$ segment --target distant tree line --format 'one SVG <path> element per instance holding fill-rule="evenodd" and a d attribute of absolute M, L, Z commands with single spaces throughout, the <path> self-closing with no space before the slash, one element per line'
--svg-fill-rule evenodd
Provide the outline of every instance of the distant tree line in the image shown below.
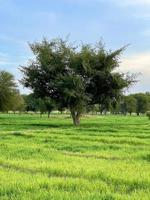
<path fill-rule="evenodd" d="M 123 96 L 119 98 L 121 99 L 114 103 L 116 104 L 111 104 L 111 102 L 107 102 L 107 104 L 99 105 L 94 105 L 87 108 L 87 112 L 104 114 L 108 113 L 108 112 L 112 114 L 120 114 L 125 115 L 129 114 L 130 115 L 135 114 L 139 116 L 139 115 L 147 113 L 149 110 L 150 112 L 150 94 L 148 91 L 147 93 L 143 93 L 131 94 L 124 96 L 126 95 L 121 95 Z"/>
<path fill-rule="evenodd" d="M 37 98 L 35 94 L 33 93 L 26 95 L 21 95 L 18 89 L 17 90 L 17 85 L 15 82 L 13 75 L 5 71 L 0 71 L 0 112 L 4 112 L 13 111 L 14 113 L 19 112 L 19 113 L 24 112 L 26 113 L 31 112 L 35 113 L 39 112 L 41 117 L 43 113 L 44 114 L 47 113 L 47 116 L 50 117 L 50 113 L 54 110 L 60 111 L 62 113 L 66 109 L 63 104 L 60 103 L 62 102 L 56 102 L 50 98 L 47 97 L 43 98 Z M 146 93 L 140 93 L 120 96 L 120 98 L 112 103 L 112 100 L 107 99 L 106 101 L 103 101 L 99 104 L 89 104 L 85 105 L 84 112 L 82 113 L 99 114 L 107 114 L 108 112 L 112 114 L 120 114 L 125 115 L 129 114 L 132 115 L 133 113 L 139 115 L 147 113 L 148 117 L 149 116 L 148 111 L 150 111 L 150 93 L 148 92 Z"/>
<path fill-rule="evenodd" d="M 35 113 L 40 112 L 40 116 L 42 117 L 42 115 L 47 113 L 48 114 L 48 118 L 50 117 L 50 113 L 54 110 L 58 110 L 58 106 L 57 108 L 55 104 L 51 99 L 47 98 L 37 98 L 33 95 L 35 94 L 31 94 L 27 95 L 22 95 L 22 96 L 24 100 L 24 110 L 27 114 L 29 112 L 33 112 Z"/>
<path fill-rule="evenodd" d="M 131 94 L 127 96 L 123 96 L 122 100 L 118 103 L 117 104 L 115 108 L 116 109 L 111 109 L 114 111 L 112 112 L 116 112 L 121 111 L 119 112 L 125 115 L 129 113 L 131 115 L 132 113 L 136 113 L 137 115 L 144 114 L 148 111 L 150 110 L 150 94 L 148 91 L 147 93 L 143 93 Z"/>

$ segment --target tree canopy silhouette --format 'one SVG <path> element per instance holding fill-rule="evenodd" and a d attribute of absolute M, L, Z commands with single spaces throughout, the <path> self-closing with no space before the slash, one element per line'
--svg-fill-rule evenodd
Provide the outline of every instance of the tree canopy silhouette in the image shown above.
<path fill-rule="evenodd" d="M 34 94 L 38 97 L 43 98 L 49 98 L 53 100 L 57 104 L 69 109 L 71 113 L 72 118 L 75 125 L 80 125 L 80 119 L 82 112 L 83 114 L 86 105 L 100 104 L 99 105 L 110 102 L 115 102 L 120 96 L 125 88 L 129 87 L 134 81 L 134 79 L 132 75 L 121 73 L 116 71 L 116 68 L 119 67 L 120 55 L 124 51 L 125 47 L 119 49 L 115 51 L 106 51 L 103 44 L 101 42 L 92 46 L 93 45 L 86 45 L 76 46 L 71 44 L 67 41 L 60 39 L 56 39 L 49 41 L 45 39 L 41 43 L 36 42 L 30 45 L 31 49 L 34 54 L 35 59 L 29 61 L 28 66 L 22 66 L 21 70 L 23 74 L 23 78 L 21 81 L 24 86 L 29 88 L 33 90 Z"/>

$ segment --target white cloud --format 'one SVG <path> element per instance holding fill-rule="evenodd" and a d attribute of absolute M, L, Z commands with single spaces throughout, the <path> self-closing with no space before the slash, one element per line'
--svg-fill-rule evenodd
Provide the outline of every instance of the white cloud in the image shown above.
<path fill-rule="evenodd" d="M 131 92 L 135 92 L 150 91 L 150 52 L 144 52 L 146 53 L 141 53 L 129 56 L 130 57 L 125 57 L 122 59 L 121 68 L 124 72 L 128 72 L 138 74 L 140 75 L 136 78 L 140 81 L 139 82 L 135 84 L 135 86 L 131 88 Z"/>
<path fill-rule="evenodd" d="M 126 57 L 123 59 L 122 66 L 126 66 L 127 70 L 136 70 L 134 71 L 141 70 L 141 71 L 145 68 L 150 74 L 150 52 L 145 52 L 147 53 L 141 53 L 134 55 L 128 57 L 128 58 Z"/>
<path fill-rule="evenodd" d="M 127 5 L 125 6 L 134 5 L 150 5 L 150 0 L 94 0 L 96 2 L 107 2 L 105 1 L 109 2 L 113 2 L 116 3 L 120 5 Z M 93 0 L 80 0 L 81 2 L 85 2 L 88 1 L 89 3 L 89 1 L 93 2 Z M 71 2 L 76 1 L 74 0 L 67 0 Z M 77 1 L 79 0 L 75 0 Z"/>
<path fill-rule="evenodd" d="M 150 5 L 150 0 L 123 0 L 125 1 L 119 0 L 108 0 L 108 2 L 111 1 L 109 2 L 114 2 L 120 5 L 127 6 L 132 6 L 143 5 L 141 6 L 145 5 L 143 6 L 147 5 Z"/>

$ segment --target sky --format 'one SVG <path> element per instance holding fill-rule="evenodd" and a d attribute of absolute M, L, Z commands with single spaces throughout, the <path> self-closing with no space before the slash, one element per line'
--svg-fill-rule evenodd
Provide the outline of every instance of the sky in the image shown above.
<path fill-rule="evenodd" d="M 21 79 L 22 75 L 19 69 L 19 65 L 26 65 L 28 60 L 33 57 L 28 44 L 37 41 L 41 41 L 43 37 L 50 39 L 59 37 L 66 38 L 67 34 L 72 42 L 83 42 L 92 44 L 100 40 L 103 40 L 107 49 L 115 50 L 125 45 L 130 44 L 124 53 L 121 57 L 120 68 L 121 72 L 129 72 L 138 74 L 137 78 L 138 82 L 128 90 L 129 93 L 133 93 L 150 91 L 150 0 L 0 0 L 0 70 L 6 70 L 14 74 L 17 81 Z M 29 91 L 20 85 L 19 85 L 22 94 Z"/>

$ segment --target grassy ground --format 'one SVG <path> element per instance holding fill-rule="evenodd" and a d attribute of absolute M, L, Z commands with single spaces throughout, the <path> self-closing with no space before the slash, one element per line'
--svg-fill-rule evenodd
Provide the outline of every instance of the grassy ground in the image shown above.
<path fill-rule="evenodd" d="M 59 115 L 54 115 L 48 120 L 45 115 L 41 120 L 39 116 L 31 115 L 1 115 L 0 116 L 0 200 L 84 200 L 112 200 L 116 199 L 129 200 L 150 200 L 150 123 L 146 117 L 93 116 L 82 119 L 82 125 L 77 128 L 73 127 L 69 116 Z"/>

